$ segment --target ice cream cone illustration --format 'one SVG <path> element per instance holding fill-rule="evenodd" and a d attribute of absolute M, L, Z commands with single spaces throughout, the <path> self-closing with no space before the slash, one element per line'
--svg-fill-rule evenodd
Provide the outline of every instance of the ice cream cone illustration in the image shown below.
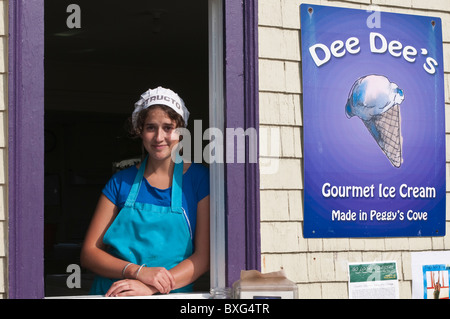
<path fill-rule="evenodd" d="M 404 92 L 396 84 L 389 81 L 386 77 L 378 75 L 368 75 L 357 80 L 352 86 L 345 109 L 348 118 L 355 116 L 359 117 L 363 122 L 370 133 L 389 160 L 394 167 L 400 167 L 402 163 L 402 145 L 400 105 L 404 99 Z"/>

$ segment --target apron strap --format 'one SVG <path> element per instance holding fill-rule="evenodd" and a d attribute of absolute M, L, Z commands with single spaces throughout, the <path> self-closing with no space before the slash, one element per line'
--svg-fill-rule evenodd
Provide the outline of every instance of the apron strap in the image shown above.
<path fill-rule="evenodd" d="M 145 170 L 148 157 L 148 154 L 141 163 L 140 167 L 134 181 L 131 189 L 129 193 L 126 201 L 125 206 L 129 207 L 133 206 L 138 196 Z"/>
<path fill-rule="evenodd" d="M 183 162 L 178 153 L 177 155 L 174 168 L 173 179 L 172 179 L 171 202 L 171 206 L 172 210 L 179 213 L 183 213 L 182 204 L 182 190 L 183 168 Z M 138 196 L 143 178 L 146 166 L 148 154 L 142 162 L 139 169 L 132 186 L 126 201 L 125 206 L 129 207 L 133 206 Z"/>
<path fill-rule="evenodd" d="M 177 211 L 175 212 L 183 213 L 182 204 L 182 190 L 183 168 L 183 161 L 179 154 L 177 152 L 174 169 L 172 184 L 171 205 L 172 211 Z"/>

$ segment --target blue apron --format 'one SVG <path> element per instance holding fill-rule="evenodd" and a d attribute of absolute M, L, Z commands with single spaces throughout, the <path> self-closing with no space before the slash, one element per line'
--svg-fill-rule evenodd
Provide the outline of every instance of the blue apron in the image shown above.
<path fill-rule="evenodd" d="M 125 204 L 103 237 L 103 243 L 107 245 L 107 251 L 112 255 L 123 260 L 139 265 L 144 264 L 148 267 L 163 267 L 169 270 L 191 255 L 193 251 L 193 245 L 191 229 L 188 218 L 182 206 L 182 193 L 183 161 L 177 160 L 175 164 L 171 192 L 171 207 L 136 202 L 142 182 L 147 160 L 146 156 L 139 169 Z M 120 279 L 111 279 L 96 275 L 90 293 L 97 295 L 104 295 L 113 283 Z M 192 284 L 191 284 L 171 292 L 192 292 Z"/>

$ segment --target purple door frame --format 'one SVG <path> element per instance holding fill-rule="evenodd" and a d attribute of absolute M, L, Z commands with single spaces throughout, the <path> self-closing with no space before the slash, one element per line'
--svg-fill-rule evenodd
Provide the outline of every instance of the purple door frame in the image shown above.
<path fill-rule="evenodd" d="M 8 263 L 9 283 L 8 298 L 44 298 L 43 240 L 44 230 L 44 74 L 44 0 L 17 0 L 8 2 L 9 8 L 8 98 L 8 113 L 9 117 L 8 134 L 8 189 L 9 193 L 8 204 L 9 238 L 8 244 L 9 248 Z"/>
<path fill-rule="evenodd" d="M 229 0 L 224 2 L 224 16 L 225 78 L 225 127 L 230 128 L 255 128 L 259 134 L 258 66 L 258 24 L 258 0 L 247 0 L 241 1 Z M 248 160 L 244 163 L 227 164 L 225 169 L 226 185 L 226 204 L 227 220 L 226 277 L 227 285 L 231 286 L 233 282 L 240 278 L 240 270 L 260 269 L 259 176 L 259 164 L 251 164 Z M 249 145 L 246 144 L 246 158 L 249 158 Z"/>
<path fill-rule="evenodd" d="M 9 120 L 8 129 L 8 214 L 9 230 L 8 245 L 9 249 L 8 260 L 8 299 L 44 298 L 44 258 L 43 254 L 44 212 L 44 0 L 9 0 L 8 107 Z M 258 90 L 257 0 L 224 0 L 225 46 L 224 88 L 225 92 L 225 119 L 226 127 L 259 129 Z M 239 279 L 240 271 L 248 269 L 260 269 L 259 214 L 259 165 L 250 163 L 226 164 L 226 171 L 227 247 L 227 284 L 231 285 L 235 280 Z M 246 151 L 248 156 L 249 147 L 247 142 Z"/>

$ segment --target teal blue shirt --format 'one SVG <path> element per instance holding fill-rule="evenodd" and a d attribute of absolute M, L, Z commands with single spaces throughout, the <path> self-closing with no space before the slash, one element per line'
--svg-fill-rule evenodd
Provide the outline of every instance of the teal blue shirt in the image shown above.
<path fill-rule="evenodd" d="M 196 222 L 197 218 L 197 203 L 209 194 L 209 172 L 208 168 L 200 164 L 192 163 L 183 176 L 182 194 L 183 192 L 182 205 L 188 217 L 192 231 L 192 233 L 195 237 Z M 103 189 L 103 193 L 110 201 L 121 209 L 124 205 L 134 180 L 138 171 L 135 165 L 114 174 Z M 144 203 L 155 204 L 161 206 L 170 206 L 171 194 L 171 187 L 166 189 L 159 189 L 150 185 L 146 179 L 144 179 L 136 201 Z"/>

